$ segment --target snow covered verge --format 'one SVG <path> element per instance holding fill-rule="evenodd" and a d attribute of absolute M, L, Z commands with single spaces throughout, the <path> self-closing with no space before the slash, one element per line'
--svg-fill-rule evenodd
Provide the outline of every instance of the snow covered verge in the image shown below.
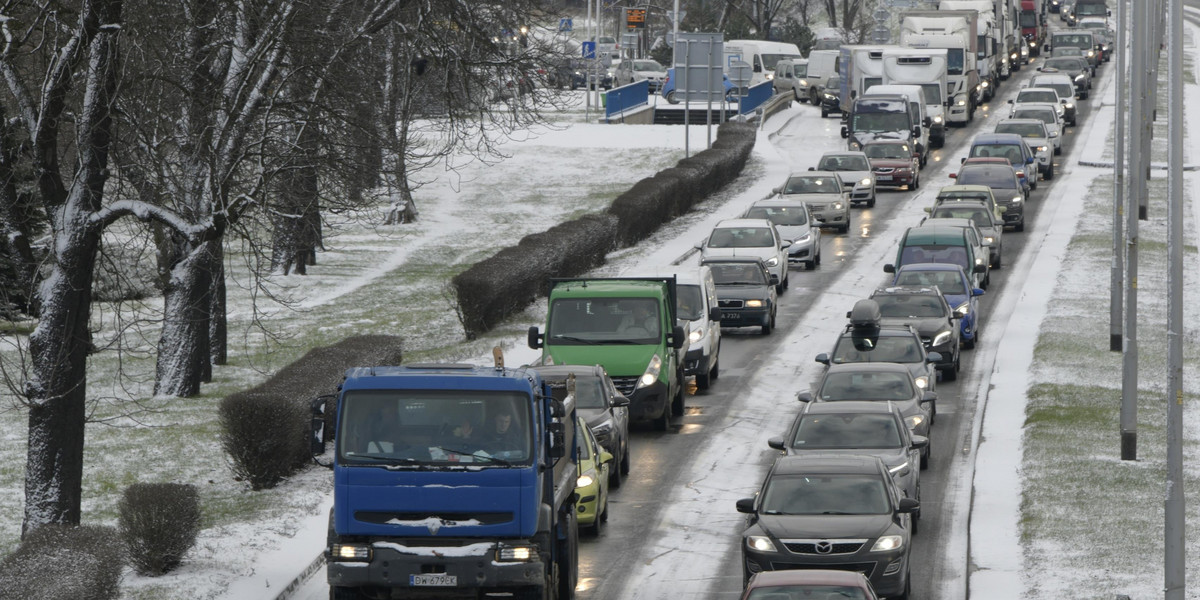
<path fill-rule="evenodd" d="M 1038 219 L 1060 224 L 1044 233 L 1039 254 L 1024 287 L 997 354 L 982 424 L 982 440 L 977 453 L 970 539 L 973 573 L 970 579 L 971 598 L 1113 598 L 1120 593 L 1133 598 L 1161 597 L 1163 585 L 1163 500 L 1165 496 L 1165 448 L 1167 265 L 1167 172 L 1156 170 L 1150 183 L 1148 220 L 1140 222 L 1138 296 L 1138 461 L 1120 461 L 1121 353 L 1108 350 L 1113 181 L 1112 170 L 1080 166 L 1112 161 L 1116 81 L 1107 76 L 1107 86 L 1093 103 L 1093 122 L 1076 164 L 1067 165 L 1067 180 L 1055 185 L 1070 192 L 1048 200 L 1058 204 Z M 1197 264 L 1196 187 L 1200 177 L 1189 171 L 1185 176 L 1185 299 L 1200 294 L 1200 269 Z M 1198 380 L 1200 313 L 1185 309 L 1184 389 L 1188 406 L 1194 406 Z M 1195 82 L 1196 29 L 1190 26 L 1185 37 L 1185 99 L 1200 95 Z M 1185 421 L 1185 463 L 1197 460 L 1197 420 L 1189 414 Z M 1168 129 L 1164 118 L 1155 123 L 1153 163 L 1165 163 Z M 1192 128 L 1185 143 L 1186 165 L 1200 160 L 1200 132 Z M 1188 570 L 1195 573 L 1200 564 L 1198 539 L 1189 535 Z M 1186 497 L 1197 498 L 1200 482 L 1194 469 L 1185 474 Z M 1167 81 L 1160 78 L 1159 115 L 1166 114 Z M 1195 522 L 1198 508 L 1194 502 L 1187 508 L 1188 522 Z"/>

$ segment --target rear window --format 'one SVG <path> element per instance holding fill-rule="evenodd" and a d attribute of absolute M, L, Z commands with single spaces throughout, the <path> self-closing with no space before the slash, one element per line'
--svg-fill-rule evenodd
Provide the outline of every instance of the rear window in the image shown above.
<path fill-rule="evenodd" d="M 955 178 L 960 185 L 983 185 L 994 188 L 1007 188 L 1014 187 L 1014 173 L 1010 170 L 992 167 L 972 168 L 964 167 Z"/>
<path fill-rule="evenodd" d="M 800 226 L 804 225 L 808 223 L 807 214 L 803 207 L 799 206 L 783 206 L 775 207 L 757 206 L 748 210 L 745 216 L 748 218 L 757 218 L 766 219 L 777 225 Z"/>
<path fill-rule="evenodd" d="M 1016 101 L 1017 103 L 1034 102 L 1047 102 L 1054 103 L 1058 102 L 1058 96 L 1056 92 L 1049 90 L 1036 90 L 1032 91 L 1023 91 L 1019 93 Z"/>
<path fill-rule="evenodd" d="M 996 128 L 996 133 L 1015 133 L 1025 137 L 1045 137 L 1044 126 L 1040 124 L 1026 123 L 999 123 Z"/>
<path fill-rule="evenodd" d="M 1018 166 L 1023 165 L 1024 159 L 1021 148 L 1014 144 L 980 144 L 972 147 L 970 151 L 970 157 L 996 157 L 1008 159 L 1011 165 Z M 965 184 L 960 178 L 959 184 Z"/>

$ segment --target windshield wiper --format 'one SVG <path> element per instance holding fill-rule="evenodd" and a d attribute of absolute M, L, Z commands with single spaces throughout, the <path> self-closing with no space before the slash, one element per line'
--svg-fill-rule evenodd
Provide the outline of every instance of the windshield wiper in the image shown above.
<path fill-rule="evenodd" d="M 553 335 L 551 339 L 569 341 L 593 345 L 599 344 L 596 340 L 589 339 L 572 336 L 560 335 Z"/>
<path fill-rule="evenodd" d="M 485 454 L 480 454 L 439 446 L 435 447 L 444 452 L 483 459 L 489 462 L 499 464 L 506 466 L 512 466 L 512 463 L 507 460 Z"/>

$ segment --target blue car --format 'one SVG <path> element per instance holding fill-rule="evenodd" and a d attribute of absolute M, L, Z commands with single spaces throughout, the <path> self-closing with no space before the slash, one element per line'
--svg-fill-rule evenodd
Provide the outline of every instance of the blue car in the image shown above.
<path fill-rule="evenodd" d="M 974 348 L 979 335 L 978 328 L 980 322 L 978 296 L 984 295 L 984 290 L 971 286 L 969 278 L 960 265 L 947 263 L 913 263 L 902 265 L 896 272 L 892 285 L 903 287 L 924 287 L 937 286 L 960 321 L 960 335 L 964 348 Z"/>
<path fill-rule="evenodd" d="M 676 91 L 675 68 L 668 68 L 666 77 L 663 82 L 660 92 L 664 99 L 673 104 L 677 104 L 680 100 L 676 98 L 675 89 Z M 737 92 L 727 75 L 723 74 L 723 81 L 726 99 L 733 100 L 737 98 Z M 715 98 L 713 100 L 720 100 Z"/>

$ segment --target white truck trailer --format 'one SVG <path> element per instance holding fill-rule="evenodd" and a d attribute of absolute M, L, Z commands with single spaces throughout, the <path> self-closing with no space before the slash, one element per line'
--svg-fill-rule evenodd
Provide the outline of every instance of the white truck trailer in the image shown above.
<path fill-rule="evenodd" d="M 982 98 L 986 101 L 994 97 L 1000 81 L 1008 77 L 1009 71 L 1006 39 L 1003 30 L 1003 22 L 997 18 L 996 3 L 1003 0 L 941 0 L 938 5 L 939 12 L 956 11 L 973 11 L 977 13 L 977 62 L 982 91 Z"/>
<path fill-rule="evenodd" d="M 932 148 L 941 148 L 944 144 L 945 138 L 947 91 L 947 49 L 913 49 L 900 47 L 886 48 L 883 53 L 884 85 L 917 85 L 921 87 L 924 94 L 927 112 L 930 119 L 929 140 Z"/>
<path fill-rule="evenodd" d="M 900 46 L 917 49 L 947 49 L 948 94 L 950 102 L 946 116 L 947 122 L 962 125 L 969 123 L 980 100 L 979 72 L 977 66 L 977 12 L 968 11 L 908 10 L 900 15 Z"/>
<path fill-rule="evenodd" d="M 885 49 L 899 47 L 888 45 L 842 45 L 840 49 L 839 72 L 841 76 L 840 105 L 844 115 L 848 115 L 854 99 L 862 95 L 870 86 L 883 84 L 883 53 Z"/>

